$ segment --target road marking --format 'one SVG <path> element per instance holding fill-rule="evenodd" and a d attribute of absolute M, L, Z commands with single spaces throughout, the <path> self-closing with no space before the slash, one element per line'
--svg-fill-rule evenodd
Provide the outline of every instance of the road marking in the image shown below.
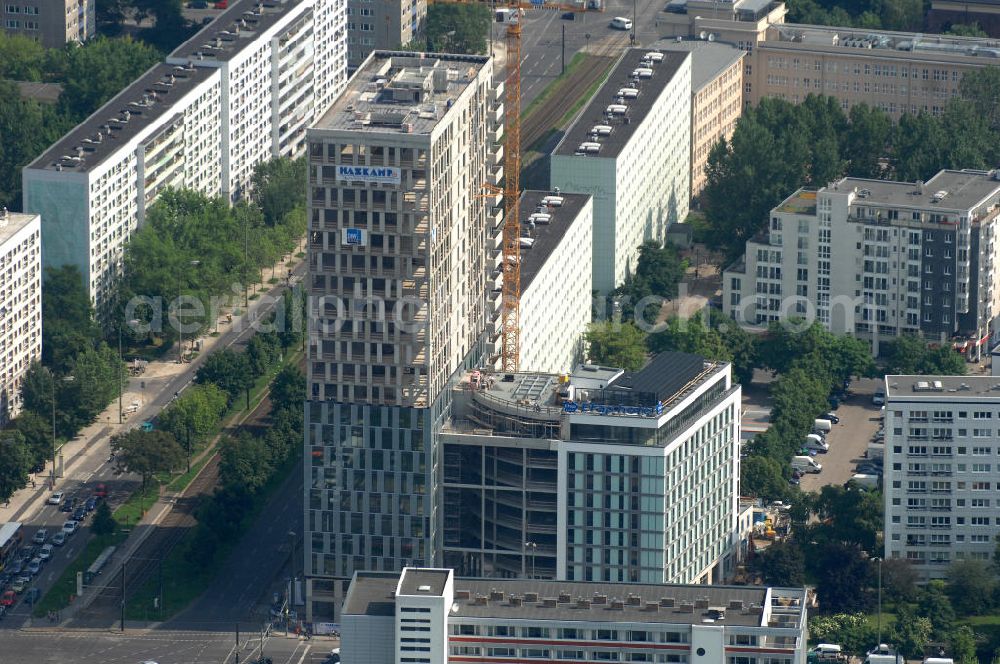
<path fill-rule="evenodd" d="M 303 653 L 299 660 L 297 664 L 302 664 L 309 652 L 311 648 L 311 645 L 306 645 L 304 648 Z"/>

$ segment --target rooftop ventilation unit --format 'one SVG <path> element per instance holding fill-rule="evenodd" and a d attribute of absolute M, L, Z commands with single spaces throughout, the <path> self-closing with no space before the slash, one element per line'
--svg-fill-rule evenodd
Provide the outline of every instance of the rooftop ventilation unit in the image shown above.
<path fill-rule="evenodd" d="M 533 223 L 540 224 L 546 224 L 551 223 L 551 215 L 542 213 L 534 213 L 529 216 L 529 221 Z"/>
<path fill-rule="evenodd" d="M 579 154 L 595 154 L 599 152 L 601 148 L 601 144 L 596 142 L 584 142 L 578 147 L 577 152 Z"/>
<path fill-rule="evenodd" d="M 613 129 L 610 125 L 599 124 L 592 127 L 591 132 L 590 132 L 592 136 L 606 136 L 610 135 Z"/>
<path fill-rule="evenodd" d="M 455 599 L 463 599 L 468 600 L 471 596 L 471 591 L 467 590 L 455 590 Z"/>
<path fill-rule="evenodd" d="M 554 195 L 545 196 L 542 200 L 542 205 L 549 207 L 562 207 L 564 200 L 563 196 Z"/>
<path fill-rule="evenodd" d="M 653 69 L 646 67 L 640 67 L 633 70 L 632 74 L 632 78 L 643 79 L 648 79 L 652 78 L 653 74 Z"/>
<path fill-rule="evenodd" d="M 650 60 L 655 63 L 661 62 L 665 57 L 663 53 L 658 51 L 647 52 L 644 58 Z"/>
<path fill-rule="evenodd" d="M 939 190 L 933 194 L 931 201 L 933 203 L 939 202 L 945 198 L 948 194 L 948 192 L 944 190 Z"/>
<path fill-rule="evenodd" d="M 632 99 L 637 98 L 639 94 L 639 90 L 637 88 L 629 87 L 619 88 L 617 95 L 618 96 L 625 99 Z"/>
<path fill-rule="evenodd" d="M 533 245 L 535 240 L 533 238 L 529 238 L 522 237 L 520 240 L 520 249 L 530 249 Z"/>

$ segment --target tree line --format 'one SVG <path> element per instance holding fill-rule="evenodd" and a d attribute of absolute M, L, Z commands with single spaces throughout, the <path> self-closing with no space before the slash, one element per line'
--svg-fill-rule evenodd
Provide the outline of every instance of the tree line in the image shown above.
<path fill-rule="evenodd" d="M 745 109 L 729 141 L 721 140 L 710 152 L 706 167 L 707 183 L 700 200 L 708 223 L 699 229 L 698 237 L 733 261 L 745 252 L 745 242 L 764 230 L 772 208 L 801 186 L 822 187 L 844 176 L 909 181 L 926 180 L 943 168 L 989 169 L 1000 161 L 1000 68 L 991 66 L 965 74 L 959 85 L 960 96 L 949 100 L 939 117 L 926 112 L 904 114 L 897 123 L 879 109 L 860 104 L 845 113 L 835 98 L 810 94 L 800 105 L 777 99 L 763 99 L 757 106 Z"/>

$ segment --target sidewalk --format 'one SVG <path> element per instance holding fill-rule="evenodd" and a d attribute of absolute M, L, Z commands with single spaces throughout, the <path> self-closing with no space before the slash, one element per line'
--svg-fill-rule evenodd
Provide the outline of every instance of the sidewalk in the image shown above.
<path fill-rule="evenodd" d="M 199 341 L 203 344 L 196 358 L 182 364 L 178 363 L 176 352 L 169 353 L 169 357 L 148 363 L 142 375 L 128 378 L 122 397 L 122 408 L 127 411 L 132 401 L 139 401 L 139 409 L 130 415 L 126 411 L 124 422 L 118 423 L 119 404 L 117 398 L 89 425 L 83 428 L 74 439 L 66 442 L 58 452 L 56 489 L 64 491 L 71 482 L 84 482 L 104 464 L 109 450 L 103 445 L 116 433 L 127 430 L 155 417 L 170 401 L 173 396 L 193 380 L 199 366 L 212 351 L 231 346 L 249 331 L 270 298 L 280 294 L 289 284 L 282 280 L 273 285 L 266 283 L 253 285 L 251 293 L 262 296 L 249 301 L 247 311 L 240 311 L 229 323 L 226 311 L 221 311 L 215 328 L 220 332 L 218 336 L 205 335 L 194 341 L 184 340 L 192 345 Z M 50 460 L 42 473 L 30 476 L 36 483 L 16 491 L 7 504 L 0 504 L 0 523 L 30 520 L 44 504 L 50 492 L 49 485 L 51 466 Z M 304 250 L 306 239 L 302 239 L 289 255 L 293 262 L 291 284 L 299 283 L 306 260 L 295 258 L 296 253 Z M 273 276 L 286 275 L 288 270 L 285 259 L 266 269 Z M 97 461 L 88 470 L 82 467 L 88 459 Z M 148 522 L 152 509 L 142 523 Z"/>

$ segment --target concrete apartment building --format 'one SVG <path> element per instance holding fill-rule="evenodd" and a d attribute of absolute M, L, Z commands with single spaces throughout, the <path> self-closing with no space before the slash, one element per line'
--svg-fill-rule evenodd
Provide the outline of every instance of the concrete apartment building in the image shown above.
<path fill-rule="evenodd" d="M 744 258 L 723 272 L 723 310 L 738 321 L 756 326 L 794 316 L 815 318 L 836 333 L 855 333 L 866 338 L 893 337 L 906 333 L 918 333 L 931 340 L 945 342 L 956 336 L 969 341 L 969 355 L 981 356 L 983 343 L 993 328 L 1000 305 L 997 289 L 997 220 L 1000 213 L 1000 171 L 943 171 L 924 184 L 844 178 L 816 191 L 800 189 L 771 211 L 768 233 L 748 242 Z"/>
<path fill-rule="evenodd" d="M 348 22 L 348 65 L 353 69 L 359 66 L 373 50 L 397 50 L 401 47 L 423 37 L 426 23 L 427 5 L 426 0 L 348 0 L 347 6 Z"/>
<path fill-rule="evenodd" d="M 41 254 L 40 219 L 38 215 L 12 213 L 3 208 L 0 212 L 0 426 L 4 426 L 19 413 L 22 401 L 20 391 L 22 377 L 32 362 L 41 358 Z"/>
<path fill-rule="evenodd" d="M 333 616 L 339 605 L 337 578 L 346 580 L 359 569 L 399 570 L 406 564 L 430 564 L 439 556 L 436 546 L 441 519 L 438 428 L 448 409 L 449 386 L 460 372 L 484 362 L 487 329 L 495 324 L 497 301 L 487 296 L 499 283 L 502 195 L 483 196 L 485 184 L 499 185 L 504 171 L 497 143 L 503 131 L 502 89 L 493 81 L 493 62 L 489 57 L 376 51 L 363 63 L 333 106 L 309 131 L 309 291 L 313 323 L 308 350 L 306 421 L 305 569 L 310 620 Z"/>
<path fill-rule="evenodd" d="M 521 292 L 519 313 L 520 335 L 520 357 L 519 370 L 549 373 L 567 372 L 583 360 L 583 337 L 591 320 L 592 298 L 592 283 L 590 270 L 580 268 L 589 264 L 592 252 L 593 212 L 592 196 L 557 192 L 523 191 L 519 208 L 519 217 L 522 227 L 520 275 Z M 498 324 L 488 339 L 492 355 L 500 352 L 500 332 Z M 491 291 L 490 297 L 499 300 L 501 291 L 499 285 Z"/>
<path fill-rule="evenodd" d="M 95 0 L 5 0 L 0 6 L 0 25 L 7 34 L 25 36 L 40 42 L 45 48 L 63 48 L 67 43 L 76 42 L 81 43 L 96 35 Z"/>
<path fill-rule="evenodd" d="M 581 364 L 570 374 L 469 372 L 453 389 L 452 412 L 442 431 L 444 500 L 443 563 L 463 575 L 497 578 L 522 577 L 614 582 L 663 583 L 718 583 L 732 571 L 737 532 L 741 387 L 732 381 L 729 365 L 682 353 L 661 353 L 639 372 Z"/>
<path fill-rule="evenodd" d="M 785 23 L 786 9 L 784 3 L 773 0 L 671 0 L 657 20 L 664 37 L 688 37 L 729 43 L 749 53 L 745 61 L 744 100 L 751 105 L 766 97 L 777 97 L 798 103 L 809 94 L 824 94 L 837 98 L 845 110 L 861 102 L 880 108 L 897 120 L 904 112 L 940 113 L 949 99 L 958 95 L 958 82 L 965 72 L 993 64 L 1000 53 L 1000 40 L 989 38 L 972 38 Z"/>
<path fill-rule="evenodd" d="M 799 588 L 709 586 L 457 578 L 452 570 L 407 568 L 400 573 L 360 572 L 354 576 L 345 602 L 341 627 L 343 660 L 357 664 L 445 664 L 449 662 L 546 661 L 706 662 L 734 664 L 798 664 L 806 660 L 807 636 L 806 592 Z"/>
<path fill-rule="evenodd" d="M 105 294 L 120 274 L 124 246 L 162 190 L 168 186 L 190 188 L 236 201 L 245 191 L 255 165 L 276 156 L 299 156 L 305 151 L 305 129 L 345 83 L 346 72 L 345 14 L 334 0 L 288 0 L 284 3 L 238 0 L 217 19 L 130 85 L 23 170 L 24 209 L 43 216 L 44 266 L 77 265 L 85 277 L 87 289 L 101 311 Z"/>
<path fill-rule="evenodd" d="M 944 578 L 951 563 L 965 559 L 991 561 L 1000 530 L 997 491 L 1000 480 L 1000 465 L 996 464 L 998 431 L 996 422 L 1000 422 L 1000 378 L 993 376 L 890 376 L 885 377 L 887 399 L 885 411 L 885 473 L 883 490 L 885 505 L 885 557 L 905 559 L 912 563 L 921 580 Z"/>
<path fill-rule="evenodd" d="M 730 139 L 743 109 L 743 75 L 746 53 L 729 44 L 699 40 L 680 40 L 662 40 L 653 46 L 658 50 L 692 52 L 690 169 L 690 195 L 692 199 L 698 198 L 707 181 L 705 173 L 709 152 L 722 139 Z"/>
<path fill-rule="evenodd" d="M 665 241 L 668 226 L 686 218 L 690 199 L 691 54 L 651 52 L 646 49 L 628 49 L 551 155 L 551 186 L 566 192 L 590 193 L 594 198 L 593 288 L 607 295 L 635 270 L 639 247 L 645 240 Z"/>

